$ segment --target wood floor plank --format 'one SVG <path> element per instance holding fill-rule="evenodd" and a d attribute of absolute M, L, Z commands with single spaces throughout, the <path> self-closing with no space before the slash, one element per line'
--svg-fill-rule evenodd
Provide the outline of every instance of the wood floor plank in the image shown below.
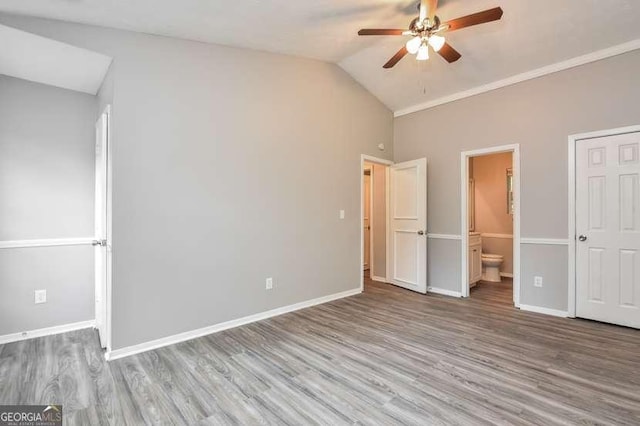
<path fill-rule="evenodd" d="M 566 319 L 519 311 L 512 307 L 510 283 L 494 284 L 480 283 L 467 299 L 418 294 L 392 286 L 366 280 L 365 293 L 108 363 L 104 361 L 95 330 L 86 330 L 0 345 L 0 404 L 63 404 L 66 425 L 102 424 L 253 425 L 263 424 L 376 425 L 408 424 L 477 425 L 491 424 L 528 425 L 585 424 L 640 425 L 640 331 L 590 321 Z"/>

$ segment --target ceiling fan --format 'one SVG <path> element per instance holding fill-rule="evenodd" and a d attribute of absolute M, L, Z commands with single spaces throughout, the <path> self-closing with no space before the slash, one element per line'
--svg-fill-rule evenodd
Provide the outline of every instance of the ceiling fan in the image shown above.
<path fill-rule="evenodd" d="M 412 37 L 382 68 L 392 68 L 408 53 L 416 55 L 416 59 L 421 61 L 429 59 L 429 46 L 451 64 L 461 58 L 461 54 L 448 44 L 442 34 L 448 31 L 453 31 L 471 26 L 499 20 L 503 14 L 503 10 L 499 7 L 490 9 L 455 19 L 442 23 L 439 17 L 435 15 L 438 0 L 421 0 L 418 6 L 419 10 L 419 16 L 412 20 L 408 30 L 398 29 L 361 29 L 357 35 L 366 36 L 377 35 L 408 36 Z"/>

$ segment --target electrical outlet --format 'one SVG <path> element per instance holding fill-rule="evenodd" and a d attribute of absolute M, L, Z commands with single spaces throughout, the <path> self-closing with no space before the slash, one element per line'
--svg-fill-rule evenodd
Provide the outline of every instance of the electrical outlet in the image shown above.
<path fill-rule="evenodd" d="M 339 213 L 339 217 L 340 219 L 344 219 L 345 217 L 345 210 L 340 210 Z"/>
<path fill-rule="evenodd" d="M 46 303 L 46 290 L 35 290 L 34 300 L 35 304 L 39 304 Z"/>
<path fill-rule="evenodd" d="M 266 290 L 271 290 L 273 287 L 273 278 L 267 278 L 266 281 Z"/>
<path fill-rule="evenodd" d="M 534 287 L 543 287 L 543 278 L 540 276 L 535 276 L 534 279 Z"/>

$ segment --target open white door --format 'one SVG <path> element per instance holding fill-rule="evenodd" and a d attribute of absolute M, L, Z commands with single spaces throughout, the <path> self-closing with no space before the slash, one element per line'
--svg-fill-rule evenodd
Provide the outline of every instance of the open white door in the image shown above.
<path fill-rule="evenodd" d="M 95 260 L 95 303 L 96 327 L 99 333 L 102 348 L 107 348 L 107 288 L 109 264 L 107 249 L 108 215 L 108 207 L 109 203 L 108 196 L 108 146 L 109 116 L 107 110 L 100 117 L 96 123 L 95 179 L 95 224 L 94 228 L 95 238 L 94 242 Z"/>
<path fill-rule="evenodd" d="M 640 329 L 640 132 L 596 138 L 578 141 L 576 149 L 576 316 Z"/>
<path fill-rule="evenodd" d="M 390 227 L 389 231 L 391 280 L 393 284 L 421 293 L 427 293 L 427 160 L 424 158 L 396 164 L 390 167 Z"/>

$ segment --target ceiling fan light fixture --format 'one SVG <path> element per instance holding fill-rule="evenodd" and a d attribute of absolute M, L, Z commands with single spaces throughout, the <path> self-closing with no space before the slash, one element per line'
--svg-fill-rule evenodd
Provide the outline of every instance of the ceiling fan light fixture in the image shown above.
<path fill-rule="evenodd" d="M 425 61 L 429 59 L 428 46 L 426 42 L 423 42 L 418 50 L 416 58 L 419 61 Z"/>
<path fill-rule="evenodd" d="M 422 43 L 422 41 L 421 37 L 417 36 L 408 41 L 406 44 L 406 48 L 407 50 L 410 54 L 414 54 L 418 53 L 418 51 Z"/>
<path fill-rule="evenodd" d="M 429 39 L 428 41 L 429 45 L 433 48 L 435 52 L 438 52 L 443 47 L 445 43 L 445 39 L 443 36 L 437 35 L 432 35 Z"/>

